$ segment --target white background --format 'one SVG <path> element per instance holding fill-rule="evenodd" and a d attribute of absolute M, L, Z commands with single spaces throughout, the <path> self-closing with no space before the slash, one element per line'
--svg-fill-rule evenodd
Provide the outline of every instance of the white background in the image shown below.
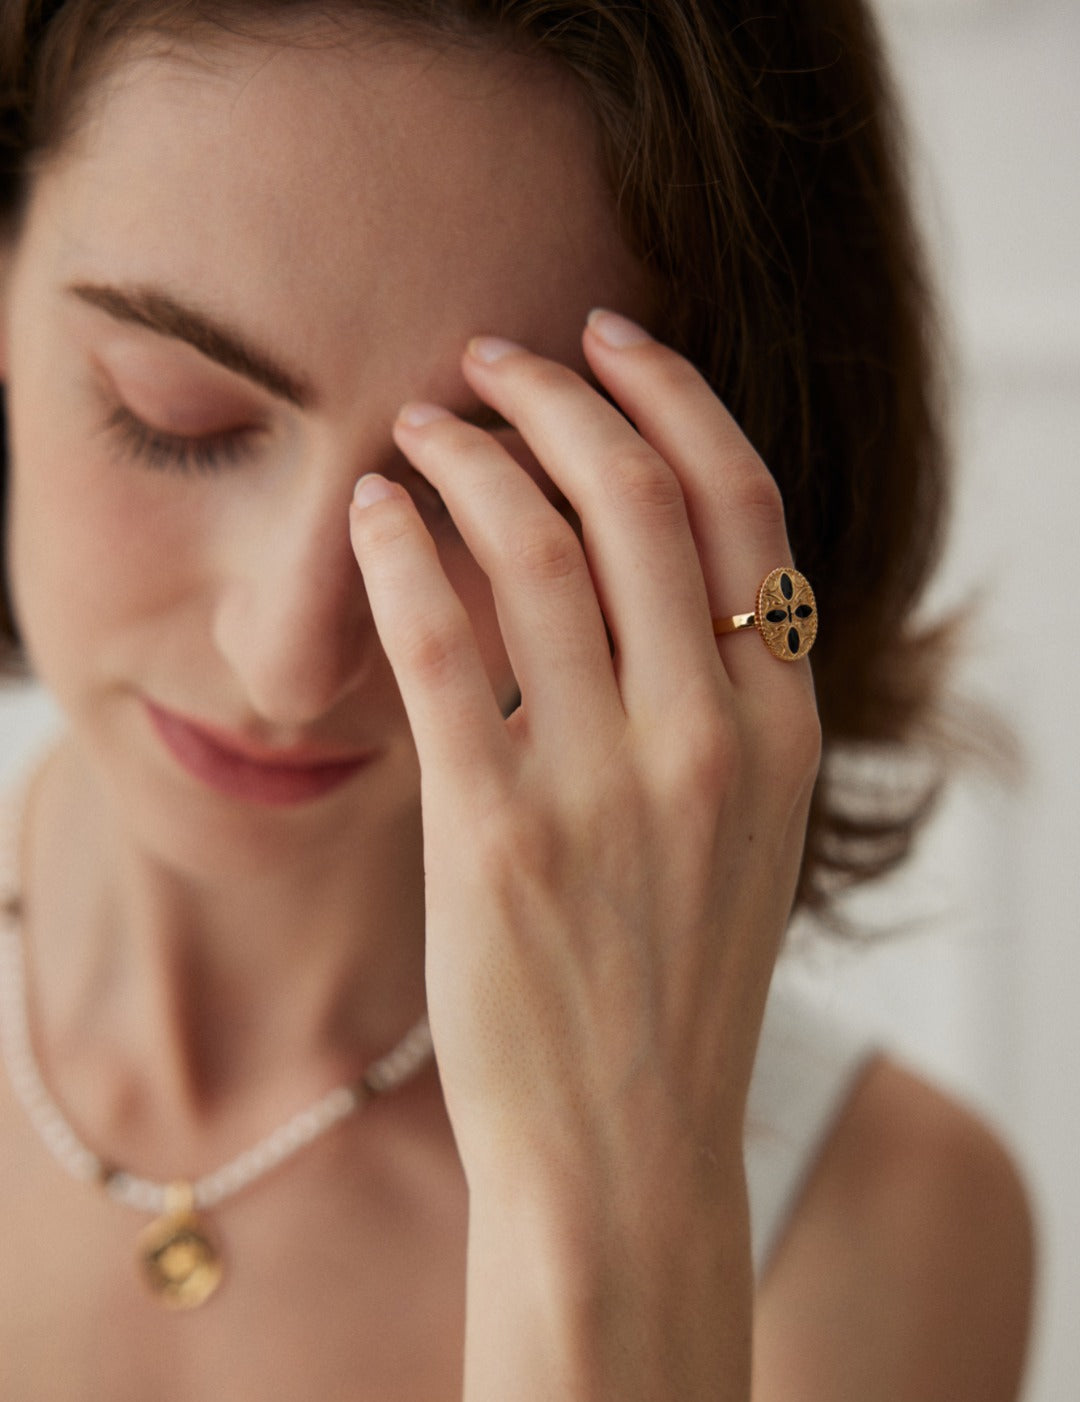
<path fill-rule="evenodd" d="M 903 917 L 920 928 L 867 954 L 815 953 L 813 981 L 848 1011 L 878 1027 L 913 1061 L 967 1099 L 998 1125 L 1023 1161 L 1040 1221 L 1041 1281 L 1026 1402 L 1076 1402 L 1080 1395 L 1080 579 L 1080 6 L 1075 0 L 878 0 L 912 123 L 924 218 L 932 238 L 957 344 L 956 397 L 960 478 L 956 526 L 934 607 L 973 600 L 978 610 L 962 687 L 1007 717 L 1026 750 L 1024 781 L 1011 789 L 970 778 L 958 785 L 912 871 L 890 891 L 859 907 L 882 922 Z"/>
<path fill-rule="evenodd" d="M 878 921 L 915 923 L 919 931 L 858 952 L 818 948 L 805 975 L 848 1013 L 869 1022 L 909 1059 L 968 1100 L 999 1126 L 1025 1165 L 1041 1224 L 1041 1287 L 1026 1402 L 1070 1402 L 1080 1395 L 1080 1016 L 1080 581 L 1077 566 L 1080 514 L 1080 12 L 1076 0 L 879 0 L 913 123 L 921 195 L 954 324 L 958 349 L 956 428 L 961 470 L 957 526 L 933 606 L 975 598 L 980 609 L 963 686 L 1008 716 L 1026 748 L 1026 778 L 1011 791 L 974 777 L 960 783 L 906 878 L 859 909 Z M 0 781 L 12 772 L 53 719 L 40 697 L 0 696 Z"/>

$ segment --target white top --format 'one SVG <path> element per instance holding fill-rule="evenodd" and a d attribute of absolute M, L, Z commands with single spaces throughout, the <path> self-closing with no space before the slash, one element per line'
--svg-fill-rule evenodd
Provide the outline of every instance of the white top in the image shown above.
<path fill-rule="evenodd" d="M 820 1152 L 863 1067 L 881 1049 L 871 1037 L 826 1015 L 806 995 L 786 986 L 779 975 L 768 999 L 750 1090 L 746 1122 L 745 1149 L 755 1276 L 760 1279 Z"/>
<path fill-rule="evenodd" d="M 829 1133 L 863 1066 L 879 1049 L 870 1038 L 825 1015 L 805 995 L 787 986 L 780 972 L 769 995 L 749 1094 L 745 1144 L 754 1269 L 760 1279 Z M 0 796 L 0 900 L 18 890 L 18 826 L 25 793 L 33 776 L 33 766 Z"/>

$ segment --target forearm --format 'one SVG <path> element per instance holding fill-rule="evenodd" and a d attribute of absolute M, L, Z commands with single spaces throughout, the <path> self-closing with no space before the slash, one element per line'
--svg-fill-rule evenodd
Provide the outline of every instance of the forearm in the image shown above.
<path fill-rule="evenodd" d="M 710 1174 L 704 1189 L 698 1173 L 682 1173 L 669 1164 L 647 1173 L 630 1159 L 625 1170 L 604 1180 L 584 1172 L 524 1173 L 494 1189 L 473 1193 L 470 1212 L 464 1402 L 699 1402 L 748 1402 L 753 1289 L 748 1220 L 741 1160 L 726 1175 Z"/>

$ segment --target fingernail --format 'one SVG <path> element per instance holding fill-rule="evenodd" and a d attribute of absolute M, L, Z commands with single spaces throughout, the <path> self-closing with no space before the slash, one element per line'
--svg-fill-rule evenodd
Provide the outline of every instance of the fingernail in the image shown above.
<path fill-rule="evenodd" d="M 595 309 L 588 314 L 587 323 L 590 329 L 610 348 L 621 349 L 643 344 L 652 339 L 640 325 L 621 315 L 602 309 Z"/>
<path fill-rule="evenodd" d="M 421 427 L 438 420 L 453 417 L 444 407 L 435 404 L 423 402 L 408 402 L 400 408 L 397 416 L 398 422 L 414 427 Z"/>
<path fill-rule="evenodd" d="M 471 339 L 468 343 L 468 351 L 472 357 L 486 364 L 492 364 L 515 352 L 521 351 L 521 347 L 515 343 L 498 337 L 483 336 Z"/>
<path fill-rule="evenodd" d="M 361 477 L 354 488 L 353 503 L 359 508 L 364 508 L 393 495 L 393 487 L 385 478 L 377 474 L 369 473 Z"/>

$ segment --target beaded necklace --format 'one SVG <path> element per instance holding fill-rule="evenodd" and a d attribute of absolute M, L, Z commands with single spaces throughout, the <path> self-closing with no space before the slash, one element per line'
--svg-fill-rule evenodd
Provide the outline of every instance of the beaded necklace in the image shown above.
<path fill-rule="evenodd" d="M 0 816 L 0 1053 L 11 1084 L 32 1125 L 53 1158 L 72 1177 L 103 1189 L 112 1200 L 156 1217 L 138 1236 L 137 1260 L 141 1276 L 155 1298 L 172 1308 L 189 1309 L 203 1304 L 215 1292 L 223 1276 L 223 1258 L 217 1236 L 203 1215 L 278 1167 L 360 1109 L 373 1097 L 388 1093 L 413 1078 L 432 1056 L 432 1043 L 426 1017 L 420 1019 L 388 1054 L 371 1064 L 358 1082 L 337 1086 L 219 1168 L 197 1178 L 166 1183 L 149 1180 L 109 1163 L 83 1143 L 46 1087 L 32 1045 L 22 932 L 23 900 L 20 889 L 18 851 L 26 798 L 31 783 L 28 777 Z"/>

